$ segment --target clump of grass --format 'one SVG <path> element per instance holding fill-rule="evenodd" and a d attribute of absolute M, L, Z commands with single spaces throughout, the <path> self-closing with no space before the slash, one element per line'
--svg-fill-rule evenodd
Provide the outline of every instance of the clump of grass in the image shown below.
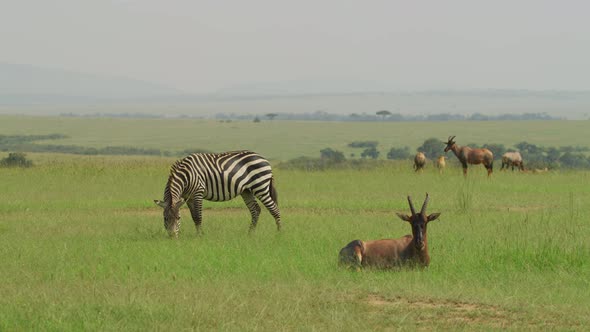
<path fill-rule="evenodd" d="M 459 191 L 457 191 L 457 198 L 456 200 L 457 210 L 461 212 L 462 213 L 467 213 L 472 208 L 473 202 L 473 190 L 471 186 L 470 186 L 469 183 L 462 185 Z"/>

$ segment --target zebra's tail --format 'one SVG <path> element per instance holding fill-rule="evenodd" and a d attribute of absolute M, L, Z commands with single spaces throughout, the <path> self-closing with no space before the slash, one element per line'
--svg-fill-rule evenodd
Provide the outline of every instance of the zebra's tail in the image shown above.
<path fill-rule="evenodd" d="M 274 201 L 277 206 L 279 205 L 278 200 L 278 195 L 274 182 L 274 178 L 271 178 L 270 184 L 269 186 L 271 199 Z"/>

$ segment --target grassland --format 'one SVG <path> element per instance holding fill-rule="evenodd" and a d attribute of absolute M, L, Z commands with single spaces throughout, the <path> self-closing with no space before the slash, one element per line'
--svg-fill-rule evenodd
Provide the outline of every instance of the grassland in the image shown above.
<path fill-rule="evenodd" d="M 224 203 L 205 203 L 203 237 L 196 236 L 188 211 L 184 208 L 180 240 L 167 239 L 160 211 L 151 201 L 161 196 L 171 158 L 95 157 L 31 154 L 37 166 L 30 169 L 0 169 L 0 264 L 0 331 L 8 330 L 343 330 L 451 329 L 584 330 L 590 323 L 590 228 L 589 223 L 590 173 L 578 171 L 541 174 L 498 173 L 489 181 L 483 169 L 474 169 L 466 181 L 455 168 L 441 176 L 432 169 L 416 175 L 403 163 L 393 163 L 373 170 L 314 172 L 276 170 L 285 231 L 277 234 L 271 215 L 264 211 L 255 235 L 247 235 L 249 215 L 241 200 Z M 421 199 L 427 190 L 432 198 L 429 211 L 443 213 L 429 228 L 429 244 L 433 263 L 427 270 L 374 271 L 348 272 L 336 268 L 337 251 L 350 240 L 396 237 L 409 233 L 409 226 L 395 217 L 393 211 L 407 211 L 406 194 Z"/>
<path fill-rule="evenodd" d="M 590 121 L 567 121 L 437 122 L 365 122 L 322 122 L 266 121 L 259 123 L 236 121 L 227 123 L 210 120 L 184 119 L 129 119 L 5 116 L 0 116 L 0 132 L 4 135 L 36 135 L 56 133 L 68 135 L 68 139 L 44 142 L 50 144 L 77 145 L 96 148 L 125 145 L 140 148 L 155 148 L 165 151 L 181 151 L 187 149 L 206 149 L 212 151 L 223 151 L 245 149 L 254 150 L 273 160 L 286 160 L 302 156 L 318 157 L 320 149 L 328 147 L 343 151 L 347 157 L 354 152 L 358 158 L 362 150 L 348 148 L 347 144 L 353 141 L 366 140 L 378 141 L 381 158 L 385 157 L 390 148 L 408 146 L 414 149 L 421 145 L 428 137 L 436 137 L 444 141 L 449 135 L 456 135 L 458 144 L 476 143 L 481 145 L 487 143 L 499 143 L 508 146 L 524 141 L 541 146 L 590 146 L 586 133 L 590 132 Z"/>

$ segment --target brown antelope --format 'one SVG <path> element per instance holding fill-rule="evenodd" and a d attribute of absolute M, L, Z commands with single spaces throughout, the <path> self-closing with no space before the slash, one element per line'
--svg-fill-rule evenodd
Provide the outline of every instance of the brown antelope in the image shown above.
<path fill-rule="evenodd" d="M 467 146 L 460 146 L 456 144 L 454 140 L 455 136 L 451 136 L 446 143 L 446 146 L 444 150 L 445 153 L 451 149 L 461 163 L 463 168 L 463 173 L 466 177 L 467 173 L 468 164 L 483 164 L 487 170 L 488 176 L 492 175 L 493 169 L 493 153 L 489 150 L 485 148 L 471 148 Z"/>
<path fill-rule="evenodd" d="M 511 167 L 513 172 L 515 165 L 520 171 L 524 171 L 524 166 L 522 157 L 520 153 L 518 152 L 506 152 L 506 153 L 502 155 L 502 163 L 501 170 L 503 170 L 505 166 L 507 170 L 510 165 Z"/>
<path fill-rule="evenodd" d="M 426 163 L 426 157 L 424 153 L 423 152 L 419 152 L 415 155 L 414 162 L 414 168 L 416 172 L 423 169 Z"/>
<path fill-rule="evenodd" d="M 438 168 L 439 172 L 441 174 L 446 166 L 446 156 L 439 156 L 436 161 L 436 167 Z"/>
<path fill-rule="evenodd" d="M 415 267 L 413 266 L 425 267 L 429 265 L 430 257 L 428 253 L 427 234 L 427 224 L 439 217 L 440 213 L 434 213 L 426 216 L 426 209 L 429 199 L 428 193 L 419 213 L 416 213 L 410 195 L 408 199 L 411 215 L 396 213 L 399 218 L 410 223 L 412 230 L 412 235 L 407 235 L 401 238 L 395 239 L 385 239 L 368 241 L 354 240 L 341 249 L 339 255 L 339 265 L 347 267 L 352 267 L 358 270 L 362 267 L 366 267 L 389 268 L 403 266 Z"/>

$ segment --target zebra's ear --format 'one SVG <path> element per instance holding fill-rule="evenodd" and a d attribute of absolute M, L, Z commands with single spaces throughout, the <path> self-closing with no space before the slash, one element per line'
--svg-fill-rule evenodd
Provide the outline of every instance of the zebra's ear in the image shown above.
<path fill-rule="evenodd" d="M 167 205 L 166 202 L 159 200 L 156 199 L 155 201 L 154 199 L 154 203 L 159 206 L 163 208 L 166 208 Z"/>

